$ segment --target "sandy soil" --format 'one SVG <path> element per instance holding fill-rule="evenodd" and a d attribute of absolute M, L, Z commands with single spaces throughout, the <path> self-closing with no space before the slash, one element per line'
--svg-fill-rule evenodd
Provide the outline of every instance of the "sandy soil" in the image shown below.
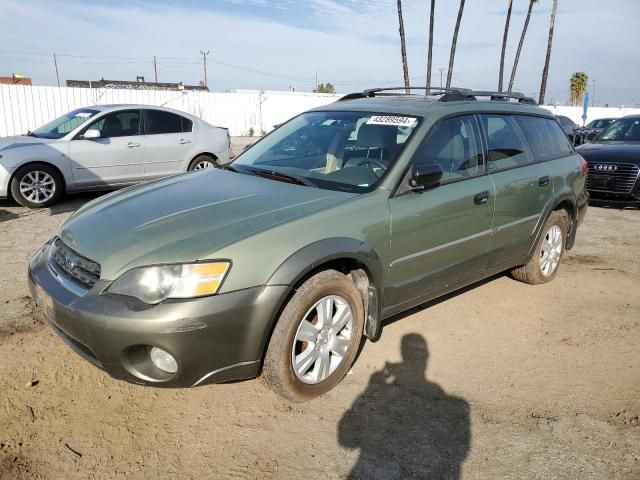
<path fill-rule="evenodd" d="M 28 259 L 70 212 L 96 195 L 73 196 L 54 209 L 31 211 L 0 201 L 0 478 L 266 478 L 378 478 L 639 479 L 640 470 L 640 211 L 590 208 L 575 248 L 564 258 L 559 275 L 552 284 L 532 287 L 501 276 L 388 321 L 380 341 L 366 344 L 355 366 L 339 387 L 323 397 L 306 404 L 290 404 L 271 393 L 257 380 L 185 390 L 158 390 L 116 382 L 74 354 L 45 326 L 27 295 L 25 272 Z"/>

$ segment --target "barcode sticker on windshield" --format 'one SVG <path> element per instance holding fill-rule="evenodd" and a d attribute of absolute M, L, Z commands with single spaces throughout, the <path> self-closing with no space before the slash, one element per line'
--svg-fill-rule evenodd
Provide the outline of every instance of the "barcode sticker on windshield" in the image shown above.
<path fill-rule="evenodd" d="M 92 114 L 89 112 L 79 112 L 75 114 L 75 118 L 76 117 L 86 118 L 91 117 Z"/>
<path fill-rule="evenodd" d="M 376 125 L 386 125 L 406 127 L 410 127 L 415 125 L 418 119 L 414 117 L 390 116 L 383 116 L 377 115 L 372 117 L 365 123 Z"/>

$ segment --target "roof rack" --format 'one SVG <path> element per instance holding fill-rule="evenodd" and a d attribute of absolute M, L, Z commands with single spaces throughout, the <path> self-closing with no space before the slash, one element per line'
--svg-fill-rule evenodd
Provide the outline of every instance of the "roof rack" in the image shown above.
<path fill-rule="evenodd" d="M 441 95 L 438 101 L 442 102 L 463 101 L 474 101 L 479 99 L 476 97 L 488 97 L 492 101 L 498 101 L 507 102 L 513 99 L 521 103 L 533 105 L 537 105 L 537 101 L 518 92 L 473 91 L 469 89 L 457 88 L 443 88 L 433 87 L 428 89 L 425 87 L 389 87 L 385 88 L 368 89 L 361 92 L 350 93 L 340 98 L 338 101 L 343 101 L 381 96 L 413 95 L 406 90 L 425 90 L 424 96 L 435 95 Z M 399 92 L 404 90 L 406 93 Z"/>

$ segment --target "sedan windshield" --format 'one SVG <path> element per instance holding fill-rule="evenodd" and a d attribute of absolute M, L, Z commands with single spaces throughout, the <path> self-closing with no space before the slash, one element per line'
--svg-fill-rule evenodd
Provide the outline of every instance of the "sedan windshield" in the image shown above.
<path fill-rule="evenodd" d="M 630 142 L 640 142 L 640 118 L 624 118 L 617 120 L 613 123 L 598 137 L 598 141 L 605 142 L 613 141 Z"/>
<path fill-rule="evenodd" d="M 232 169 L 276 180 L 322 188 L 355 192 L 364 192 L 373 189 L 393 163 L 419 123 L 418 117 L 358 112 L 310 112 L 301 115 L 283 125 L 241 155 L 233 164 Z"/>
<path fill-rule="evenodd" d="M 89 109 L 77 109 L 66 114 L 29 133 L 32 136 L 48 139 L 60 139 L 84 123 L 90 118 L 99 113 L 97 110 Z"/>
<path fill-rule="evenodd" d="M 604 128 L 611 124 L 614 120 L 615 119 L 598 119 L 591 122 L 587 125 L 587 128 L 594 129 Z"/>

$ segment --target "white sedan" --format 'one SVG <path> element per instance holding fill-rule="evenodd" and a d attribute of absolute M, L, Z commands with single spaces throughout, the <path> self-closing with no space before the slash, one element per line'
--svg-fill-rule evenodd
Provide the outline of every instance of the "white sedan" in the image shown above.
<path fill-rule="evenodd" d="M 32 208 L 45 207 L 54 203 L 66 192 L 111 189 L 178 173 L 221 165 L 229 162 L 232 156 L 228 129 L 213 126 L 194 116 L 166 108 L 143 105 L 103 105 L 74 110 L 23 136 L 0 138 L 0 200 L 10 196 L 21 205 Z"/>

